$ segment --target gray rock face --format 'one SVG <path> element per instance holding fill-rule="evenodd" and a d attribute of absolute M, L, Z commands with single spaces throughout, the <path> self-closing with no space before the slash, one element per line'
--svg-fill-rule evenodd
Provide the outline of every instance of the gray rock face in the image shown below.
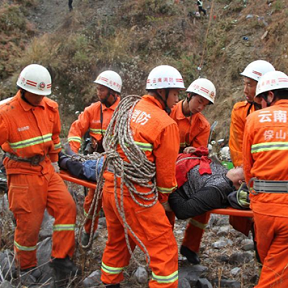
<path fill-rule="evenodd" d="M 134 276 L 136 279 L 138 283 L 143 284 L 148 282 L 148 274 L 145 268 L 141 267 L 138 267 L 134 274 Z"/>
<path fill-rule="evenodd" d="M 95 270 L 97 271 L 92 272 L 88 277 L 84 279 L 83 283 L 83 287 L 86 288 L 95 287 L 101 284 L 102 283 L 100 277 L 101 279 L 101 271 L 99 270 Z"/>
<path fill-rule="evenodd" d="M 14 287 L 10 282 L 6 281 L 5 281 L 0 284 L 0 288 L 13 288 Z"/>
<path fill-rule="evenodd" d="M 247 252 L 241 253 L 243 252 L 236 252 L 232 254 L 229 259 L 229 263 L 234 265 L 234 264 L 236 265 L 250 262 L 253 258 L 255 256 L 251 253 Z"/>

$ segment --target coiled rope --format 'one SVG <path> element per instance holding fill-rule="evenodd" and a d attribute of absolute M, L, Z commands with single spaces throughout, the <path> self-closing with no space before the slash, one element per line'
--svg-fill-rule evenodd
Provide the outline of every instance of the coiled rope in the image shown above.
<path fill-rule="evenodd" d="M 156 171 L 155 164 L 149 161 L 143 151 L 136 145 L 130 128 L 130 124 L 134 108 L 142 97 L 135 95 L 129 95 L 122 99 L 114 112 L 112 118 L 104 136 L 103 145 L 105 152 L 100 155 L 105 155 L 105 160 L 99 177 L 96 191 L 87 216 L 83 225 L 82 229 L 93 209 L 92 226 L 93 227 L 97 212 L 96 212 L 99 200 L 102 196 L 103 180 L 103 173 L 107 166 L 109 171 L 114 172 L 114 194 L 116 206 L 123 223 L 126 243 L 129 253 L 139 266 L 144 266 L 137 261 L 134 256 L 129 241 L 129 232 L 145 253 L 148 266 L 150 263 L 150 256 L 145 246 L 133 231 L 127 222 L 125 214 L 124 199 L 124 184 L 127 188 L 131 197 L 139 206 L 147 208 L 151 207 L 157 203 L 158 199 L 158 192 L 156 186 Z M 122 159 L 116 150 L 119 144 L 129 162 Z M 140 192 L 135 188 L 135 184 L 150 189 L 146 192 Z M 117 178 L 120 178 L 120 200 L 119 202 L 117 191 Z M 88 248 L 93 237 L 93 229 L 91 229 L 89 243 L 82 248 Z M 99 158 L 99 155 L 91 154 L 92 157 Z M 139 201 L 139 198 L 143 200 L 144 204 Z"/>

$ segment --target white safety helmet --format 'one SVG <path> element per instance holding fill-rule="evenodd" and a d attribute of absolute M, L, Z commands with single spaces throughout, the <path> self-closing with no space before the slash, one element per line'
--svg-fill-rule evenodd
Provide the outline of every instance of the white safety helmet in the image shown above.
<path fill-rule="evenodd" d="M 93 82 L 102 85 L 109 88 L 114 91 L 120 94 L 121 93 L 122 85 L 122 80 L 119 74 L 111 70 L 107 70 L 99 74 L 95 81 Z"/>
<path fill-rule="evenodd" d="M 209 100 L 213 105 L 215 100 L 216 94 L 216 89 L 214 85 L 210 80 L 203 78 L 198 78 L 198 79 L 192 82 L 186 91 L 186 92 L 190 93 L 194 93 L 203 97 L 208 100 Z"/>
<path fill-rule="evenodd" d="M 273 71 L 275 71 L 275 69 L 272 64 L 264 60 L 257 60 L 252 62 L 244 69 L 244 70 L 240 75 L 250 78 L 258 82 L 261 77 L 268 72 Z"/>
<path fill-rule="evenodd" d="M 262 93 L 279 89 L 288 89 L 288 76 L 284 73 L 280 71 L 271 71 L 267 73 L 259 80 L 259 81 L 256 88 L 256 93 L 255 97 L 259 96 Z"/>
<path fill-rule="evenodd" d="M 148 76 L 146 86 L 146 90 L 150 90 L 170 88 L 174 88 L 185 89 L 184 82 L 182 76 L 179 71 L 175 68 L 171 66 L 167 65 L 160 65 L 151 70 L 151 71 Z"/>
<path fill-rule="evenodd" d="M 51 76 L 49 72 L 46 68 L 41 65 L 35 64 L 30 64 L 24 68 L 20 74 L 18 79 L 17 82 L 17 86 L 27 91 L 37 95 L 41 95 L 43 96 L 52 94 L 51 93 Z"/>

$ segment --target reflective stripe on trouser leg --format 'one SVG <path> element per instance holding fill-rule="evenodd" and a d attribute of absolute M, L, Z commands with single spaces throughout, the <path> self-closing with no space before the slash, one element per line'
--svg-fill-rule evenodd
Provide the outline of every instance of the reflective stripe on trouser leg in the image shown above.
<path fill-rule="evenodd" d="M 52 256 L 56 258 L 65 258 L 67 255 L 71 257 L 73 256 L 75 245 L 75 233 L 76 211 L 76 207 L 75 203 L 66 186 L 60 176 L 56 173 L 52 173 L 48 180 L 49 182 L 47 200 L 47 209 L 49 213 L 55 218 L 53 229 L 52 250 Z"/>
<path fill-rule="evenodd" d="M 101 269 L 101 282 L 108 284 L 116 284 L 120 283 L 123 279 L 123 270 L 129 263 L 130 257 L 131 257 L 126 244 L 124 231 L 123 226 L 116 213 L 114 209 L 115 207 L 114 199 L 114 195 L 110 193 L 105 193 L 105 190 L 103 190 L 103 196 L 102 200 L 104 213 L 105 213 L 108 233 L 108 240 L 107 240 L 103 255 Z M 129 239 L 133 251 L 135 247 L 135 243 L 129 238 Z"/>
<path fill-rule="evenodd" d="M 200 249 L 201 241 L 203 235 L 208 222 L 209 222 L 210 214 L 208 213 L 204 213 L 204 214 L 194 217 L 190 219 L 186 229 L 185 231 L 185 235 L 183 240 L 182 245 L 197 253 L 198 253 Z"/>
<path fill-rule="evenodd" d="M 8 191 L 9 208 L 13 213 L 17 224 L 15 229 L 14 240 L 14 247 L 16 260 L 21 269 L 26 269 L 37 265 L 36 252 L 36 247 L 38 240 L 38 236 L 42 221 L 46 203 L 46 194 L 47 182 L 43 176 L 20 174 L 8 175 L 8 179 L 9 193 Z"/>
<path fill-rule="evenodd" d="M 150 258 L 150 267 L 154 276 L 149 285 L 150 288 L 177 288 L 178 284 L 178 247 L 169 222 L 162 205 L 158 202 L 152 207 L 148 208 L 144 208 L 135 203 L 131 197 L 124 197 L 124 203 L 126 219 L 129 225 L 148 251 Z M 119 235 L 119 232 L 123 231 L 123 227 L 117 231 L 113 230 L 115 223 L 122 225 L 117 212 L 113 193 L 106 193 L 104 189 L 103 198 L 103 208 L 107 218 L 108 238 L 107 245 L 105 249 L 102 262 L 109 267 L 123 267 L 128 264 L 130 257 L 129 252 L 125 249 L 124 257 L 126 262 L 125 264 L 121 258 L 123 249 L 126 245 L 123 233 Z M 119 283 L 119 278 L 113 277 L 113 275 L 107 273 L 102 269 L 103 273 L 101 277 L 102 282 L 110 284 Z"/>
<path fill-rule="evenodd" d="M 95 189 L 89 188 L 87 196 L 85 198 L 83 208 L 84 206 L 84 216 L 87 217 L 92 201 L 94 197 L 95 191 Z M 102 199 L 99 199 L 98 203 L 97 212 L 96 210 L 97 215 L 95 219 L 93 231 L 95 232 L 96 231 L 98 226 L 99 216 L 102 205 Z M 85 232 L 89 234 L 90 232 L 91 227 L 92 223 L 92 215 L 90 215 L 87 221 L 84 226 Z M 92 212 L 93 214 L 94 209 L 93 207 Z"/>

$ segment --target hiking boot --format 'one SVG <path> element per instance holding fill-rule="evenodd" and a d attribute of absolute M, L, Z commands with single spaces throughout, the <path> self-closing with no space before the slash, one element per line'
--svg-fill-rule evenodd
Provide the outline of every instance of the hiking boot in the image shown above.
<path fill-rule="evenodd" d="M 79 276 L 81 275 L 81 271 L 71 260 L 69 256 L 64 257 L 66 258 L 52 258 L 49 264 L 51 268 L 53 268 L 54 275 L 53 278 L 54 282 L 54 286 L 55 288 L 59 288 L 66 287 L 69 282 L 69 279 L 71 279 L 75 276 Z"/>
<path fill-rule="evenodd" d="M 27 286 L 28 287 L 34 285 L 38 283 L 38 281 L 42 275 L 41 271 L 36 267 L 31 267 L 26 269 L 20 270 L 20 281 L 23 286 Z"/>
<path fill-rule="evenodd" d="M 81 240 L 82 247 L 83 246 L 87 246 L 89 242 L 90 236 L 90 234 L 89 234 L 84 231 L 82 231 Z"/>
<path fill-rule="evenodd" d="M 191 250 L 185 246 L 181 245 L 180 251 L 181 255 L 185 256 L 189 262 L 195 265 L 200 264 L 200 260 L 196 252 L 195 252 Z"/>

